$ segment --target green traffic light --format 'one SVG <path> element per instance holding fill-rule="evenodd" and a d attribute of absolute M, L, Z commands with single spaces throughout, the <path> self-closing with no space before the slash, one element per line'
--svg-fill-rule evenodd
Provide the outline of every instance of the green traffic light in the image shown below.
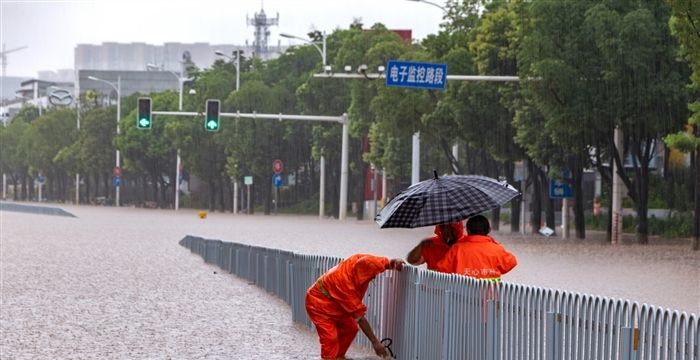
<path fill-rule="evenodd" d="M 207 129 L 211 131 L 219 130 L 218 129 L 218 127 L 219 125 L 217 121 L 213 119 L 211 119 L 207 121 Z"/>
<path fill-rule="evenodd" d="M 151 98 L 143 97 L 138 99 L 137 127 L 139 129 L 150 129 L 152 125 L 152 121 L 151 117 L 152 115 L 152 111 Z"/>

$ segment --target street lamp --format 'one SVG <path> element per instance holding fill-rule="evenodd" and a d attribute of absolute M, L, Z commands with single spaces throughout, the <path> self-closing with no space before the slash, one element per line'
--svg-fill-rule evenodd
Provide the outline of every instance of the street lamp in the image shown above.
<path fill-rule="evenodd" d="M 444 7 L 435 3 L 425 0 L 406 0 L 408 1 L 415 2 L 419 2 L 428 4 L 436 7 L 441 9 L 443 12 L 447 13 L 447 9 Z"/>
<path fill-rule="evenodd" d="M 167 71 L 177 78 L 179 85 L 179 100 L 178 111 L 183 111 L 183 90 L 185 82 L 193 80 L 193 78 L 189 78 L 184 76 L 185 72 L 185 62 L 181 60 L 181 71 L 179 75 L 172 71 L 169 70 Z M 179 210 L 180 172 L 181 157 L 180 153 L 180 149 L 178 147 L 176 160 L 175 195 L 174 206 L 175 210 Z M 150 63 L 146 64 L 147 69 L 156 69 L 160 71 L 164 70 L 164 66 L 160 66 Z M 196 91 L 194 89 L 190 89 L 189 94 L 196 94 Z"/>
<path fill-rule="evenodd" d="M 420 157 L 420 131 L 418 131 L 413 134 L 412 139 L 412 161 L 411 184 L 419 183 Z M 446 8 L 430 1 L 424 0 L 408 0 L 406 1 L 418 2 L 428 4 L 438 8 L 442 10 L 446 14 L 448 10 Z M 455 144 L 453 147 L 453 153 L 456 153 Z"/>
<path fill-rule="evenodd" d="M 181 112 L 183 108 L 183 90 L 185 82 L 193 80 L 193 78 L 189 78 L 184 76 L 185 71 L 184 68 L 184 62 L 181 62 L 181 70 L 180 75 L 172 71 L 168 70 L 174 77 L 176 77 L 179 83 L 179 106 L 178 108 Z M 157 69 L 163 71 L 163 67 L 150 63 L 146 65 L 147 69 Z"/>
<path fill-rule="evenodd" d="M 88 76 L 88 79 L 95 81 L 102 82 L 109 85 L 114 88 L 117 93 L 117 135 L 121 134 L 120 133 L 120 117 L 121 113 L 120 111 L 121 89 L 121 78 L 119 75 L 117 78 L 117 84 L 92 76 Z M 115 204 L 117 207 L 120 206 L 120 184 L 116 184 L 115 197 Z M 120 166 L 120 152 L 118 148 L 116 148 L 116 167 L 119 168 Z"/>
<path fill-rule="evenodd" d="M 236 49 L 236 62 L 234 63 L 236 70 L 236 91 L 238 91 L 240 87 L 240 49 Z M 231 61 L 233 61 L 233 57 L 229 56 L 218 50 L 216 50 L 215 53 L 216 55 L 224 57 L 230 60 Z"/>
<path fill-rule="evenodd" d="M 322 48 L 318 46 L 318 42 L 313 41 L 297 36 L 286 33 L 279 33 L 280 36 L 285 38 L 296 39 L 312 45 L 318 50 L 322 57 L 322 64 L 325 70 L 326 64 L 326 39 L 327 37 L 324 31 L 322 34 L 322 38 L 321 45 L 322 43 Z"/>
<path fill-rule="evenodd" d="M 235 53 L 235 60 L 234 65 L 236 69 L 236 92 L 238 92 L 240 87 L 240 64 L 241 50 L 236 48 Z M 238 206 L 237 202 L 238 192 L 238 181 L 232 177 L 233 185 L 233 206 L 232 210 L 233 214 L 237 214 L 237 210 Z M 233 62 L 234 59 L 230 56 L 229 56 L 218 50 L 216 50 L 215 53 L 216 55 L 224 57 Z"/>
<path fill-rule="evenodd" d="M 326 39 L 327 37 L 324 31 L 322 35 L 321 47 L 318 46 L 318 42 L 311 41 L 307 39 L 286 33 L 279 33 L 281 37 L 292 39 L 296 39 L 314 46 L 319 52 L 322 58 L 323 71 L 329 72 L 331 67 L 326 65 L 327 58 L 326 53 Z M 320 158 L 319 205 L 319 217 L 322 219 L 325 211 L 325 158 L 323 153 Z M 344 213 L 343 206 L 346 206 L 343 202 L 343 192 L 346 191 L 346 184 L 344 189 L 342 185 L 347 183 L 342 180 L 344 173 L 346 176 L 347 172 L 343 173 L 341 169 L 341 208 L 339 218 L 344 219 Z M 343 136 L 347 133 L 347 122 L 343 122 Z M 345 140 L 344 136 L 343 141 Z"/>

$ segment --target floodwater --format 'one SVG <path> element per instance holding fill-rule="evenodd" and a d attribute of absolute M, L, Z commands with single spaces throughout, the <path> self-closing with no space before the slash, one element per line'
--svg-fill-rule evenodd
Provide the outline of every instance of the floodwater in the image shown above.
<path fill-rule="evenodd" d="M 390 257 L 403 257 L 422 238 L 429 235 L 433 229 L 380 229 L 373 223 L 294 216 L 234 215 L 227 213 L 209 213 L 206 219 L 199 219 L 195 210 L 154 210 L 127 208 L 53 205 L 75 214 L 76 218 L 0 211 L 0 359 L 56 359 L 85 358 L 114 359 L 309 359 L 318 358 L 319 350 L 316 334 L 292 322 L 290 309 L 284 302 L 247 282 L 207 264 L 177 243 L 185 234 L 305 253 L 345 257 L 356 252 L 369 252 Z M 700 252 L 690 252 L 688 244 L 654 239 L 646 246 L 627 243 L 615 247 L 600 240 L 567 240 L 495 233 L 495 237 L 518 257 L 519 264 L 503 281 L 617 298 L 628 299 L 661 307 L 700 314 Z M 353 346 L 347 355 L 354 359 L 374 359 L 369 350 Z"/>

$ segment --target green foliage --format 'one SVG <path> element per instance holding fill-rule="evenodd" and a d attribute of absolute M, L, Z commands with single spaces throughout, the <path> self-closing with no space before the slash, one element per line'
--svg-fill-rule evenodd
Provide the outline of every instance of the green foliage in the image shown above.
<path fill-rule="evenodd" d="M 661 236 L 667 238 L 680 238 L 692 236 L 693 216 L 691 212 L 672 212 L 670 217 L 663 219 L 657 218 L 653 216 L 649 218 L 649 235 Z M 608 224 L 608 219 L 607 215 L 602 214 L 600 215 L 588 215 L 586 218 L 586 227 L 590 229 L 603 231 L 607 230 Z M 638 222 L 637 218 L 633 216 L 623 216 L 623 233 L 633 233 L 637 232 L 636 225 Z"/>
<path fill-rule="evenodd" d="M 193 96 L 185 88 L 183 111 L 202 112 L 206 99 L 221 99 L 223 112 L 242 112 L 335 115 L 348 113 L 350 121 L 350 187 L 362 196 L 363 171 L 371 161 L 400 183 L 410 176 L 411 134 L 421 131 L 423 174 L 435 167 L 442 173 L 451 165 L 492 176 L 508 176 L 513 161 L 524 159 L 553 173 L 572 164 L 579 168 L 588 167 L 591 153 L 599 157 L 599 163 L 610 163 L 617 152 L 610 141 L 614 127 L 624 130 L 623 150 L 645 163 L 653 141 L 663 137 L 668 145 L 689 152 L 697 149 L 700 102 L 690 103 L 686 112 L 687 92 L 697 97 L 700 62 L 700 39 L 692 26 L 700 11 L 693 0 L 668 0 L 671 9 L 663 3 L 630 0 L 530 1 L 447 1 L 447 11 L 438 33 L 426 37 L 421 43 L 407 44 L 380 23 L 365 31 L 360 20 L 327 36 L 327 62 L 334 70 L 366 64 L 370 72 L 392 59 L 447 63 L 450 74 L 520 75 L 522 83 L 505 83 L 449 81 L 446 91 L 387 88 L 383 81 L 314 78 L 322 65 L 318 49 L 312 45 L 298 46 L 270 62 L 243 56 L 240 65 L 241 87 L 237 92 L 235 62 L 218 60 L 208 69 L 191 69 Z M 326 159 L 330 201 L 337 201 L 341 128 L 338 124 L 222 118 L 221 132 L 206 133 L 202 117 L 155 116 L 153 129 L 146 131 L 135 129 L 136 93 L 122 100 L 121 134 L 116 136 L 116 107 L 102 107 L 99 94 L 90 91 L 81 96 L 81 128 L 75 131 L 75 112 L 52 109 L 40 116 L 37 108 L 25 107 L 8 127 L 0 130 L 0 168 L 16 178 L 42 170 L 56 173 L 94 173 L 106 178 L 114 162 L 115 148 L 122 151 L 124 177 L 151 185 L 154 191 L 170 187 L 175 174 L 175 155 L 179 149 L 186 170 L 204 182 L 210 194 L 182 198 L 186 205 L 211 207 L 227 196 L 231 177 L 255 175 L 254 202 L 270 198 L 269 180 L 271 160 L 283 159 L 286 170 L 299 176 L 295 196 L 309 200 L 279 210 L 315 213 L 317 161 L 322 154 Z M 694 177 L 689 171 L 675 169 L 665 180 L 647 177 L 645 168 L 626 169 L 625 181 L 630 193 L 628 206 L 666 206 L 678 210 L 690 210 L 687 194 Z M 154 111 L 175 111 L 178 107 L 178 92 L 166 91 L 151 95 Z M 675 55 L 691 63 L 695 85 L 688 90 L 683 87 L 689 72 Z M 448 157 L 453 143 L 465 144 L 457 162 Z M 311 41 L 322 41 L 320 32 L 309 33 Z M 669 22 L 682 47 L 670 37 Z M 680 220 L 672 228 L 683 229 L 685 223 Z M 686 118 L 692 127 L 681 132 Z M 365 138 L 369 138 L 369 150 L 363 146 Z M 658 226 L 650 219 L 650 229 Z"/>

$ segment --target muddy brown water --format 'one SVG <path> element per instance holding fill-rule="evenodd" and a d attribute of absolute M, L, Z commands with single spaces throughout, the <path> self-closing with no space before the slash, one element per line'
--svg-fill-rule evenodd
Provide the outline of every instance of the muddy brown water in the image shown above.
<path fill-rule="evenodd" d="M 229 213 L 209 213 L 206 219 L 200 219 L 195 210 L 154 210 L 127 208 L 53 205 L 75 214 L 76 218 L 0 211 L 0 359 L 54 359 L 89 358 L 112 359 L 254 359 L 318 359 L 317 334 L 292 323 L 290 309 L 283 301 L 232 275 L 224 274 L 177 244 L 182 237 L 190 235 L 312 254 L 344 257 L 357 252 L 369 252 L 390 257 L 403 257 L 419 240 L 432 232 L 430 228 L 380 230 L 374 223 L 295 216 L 233 215 Z M 587 240 L 547 238 L 499 232 L 493 235 L 518 257 L 519 265 L 503 279 L 508 282 L 632 300 L 665 308 L 700 314 L 700 252 L 691 252 L 687 243 L 654 238 L 649 245 L 636 245 L 631 237 L 615 247 L 604 242 L 604 234 L 592 232 Z M 355 359 L 373 359 L 368 349 L 353 346 L 348 355 Z"/>

